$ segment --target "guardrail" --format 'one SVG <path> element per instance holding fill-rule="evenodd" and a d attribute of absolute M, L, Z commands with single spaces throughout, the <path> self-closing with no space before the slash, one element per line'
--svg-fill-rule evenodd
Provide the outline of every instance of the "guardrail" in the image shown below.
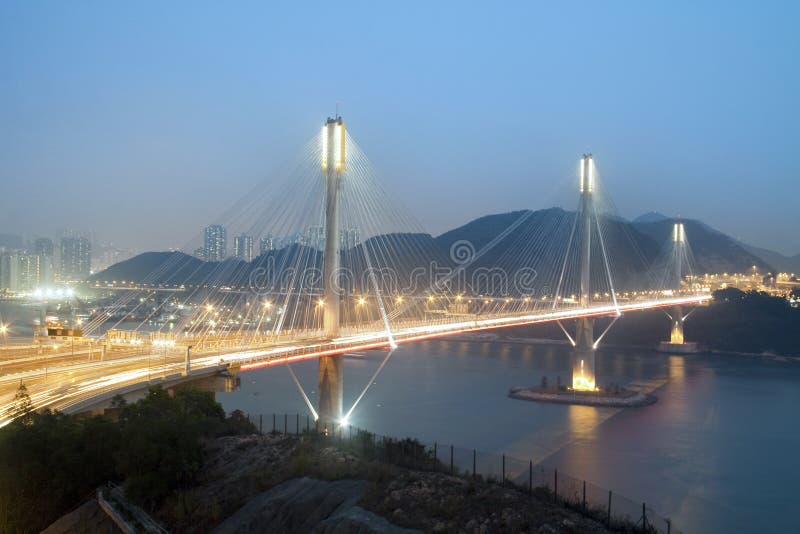
<path fill-rule="evenodd" d="M 554 468 L 550 468 L 503 454 L 492 453 L 435 442 L 427 443 L 409 438 L 402 439 L 373 433 L 350 425 L 337 427 L 330 431 L 315 424 L 309 416 L 302 417 L 298 414 L 273 414 L 253 416 L 248 414 L 248 419 L 263 433 L 292 434 L 297 435 L 311 433 L 324 435 L 335 445 L 403 467 L 418 470 L 441 472 L 467 478 L 476 478 L 517 489 L 560 504 L 605 524 L 609 529 L 659 534 L 681 534 L 680 530 L 673 525 L 671 520 L 658 514 L 644 502 L 634 500 Z"/>

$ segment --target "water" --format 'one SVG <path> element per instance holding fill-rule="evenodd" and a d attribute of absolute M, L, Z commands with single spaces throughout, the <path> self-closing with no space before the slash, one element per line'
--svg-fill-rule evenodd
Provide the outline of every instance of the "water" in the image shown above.
<path fill-rule="evenodd" d="M 510 386 L 537 384 L 545 373 L 553 383 L 559 375 L 566 381 L 571 374 L 567 347 L 483 342 L 430 341 L 399 347 L 351 417 L 351 424 L 383 434 L 414 437 L 533 460 L 635 499 L 643 501 L 687 532 L 800 532 L 794 513 L 800 503 L 797 488 L 800 471 L 800 435 L 796 407 L 800 405 L 800 365 L 734 356 L 676 356 L 644 351 L 600 351 L 597 356 L 598 382 L 663 381 L 664 385 L 655 392 L 660 401 L 648 407 L 624 410 L 527 402 L 506 397 Z M 307 413 L 304 402 L 285 368 L 277 367 L 241 373 L 241 389 L 217 395 L 227 410 L 240 409 L 250 413 Z M 368 352 L 363 357 L 348 357 L 345 362 L 345 406 L 347 410 L 375 371 L 386 353 Z M 316 383 L 316 361 L 298 363 L 292 366 L 313 402 Z"/>

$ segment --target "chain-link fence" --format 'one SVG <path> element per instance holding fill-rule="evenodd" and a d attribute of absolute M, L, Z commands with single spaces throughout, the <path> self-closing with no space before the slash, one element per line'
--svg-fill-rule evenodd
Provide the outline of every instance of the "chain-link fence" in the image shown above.
<path fill-rule="evenodd" d="M 309 417 L 296 414 L 270 414 L 247 417 L 262 433 L 299 434 L 312 432 L 326 436 L 333 445 L 356 452 L 367 458 L 374 458 L 406 468 L 447 473 L 456 476 L 478 478 L 489 482 L 512 487 L 561 504 L 603 523 L 613 530 L 666 534 L 681 533 L 668 518 L 660 516 L 643 502 L 638 502 L 586 481 L 551 468 L 501 454 L 491 453 L 436 442 L 427 443 L 411 438 L 401 439 L 369 432 L 351 425 L 332 428 L 322 428 Z"/>

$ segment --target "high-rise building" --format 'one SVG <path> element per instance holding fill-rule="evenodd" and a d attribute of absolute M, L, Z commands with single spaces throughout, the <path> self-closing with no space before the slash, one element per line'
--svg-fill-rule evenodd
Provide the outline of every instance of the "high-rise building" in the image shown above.
<path fill-rule="evenodd" d="M 33 248 L 36 276 L 36 287 L 48 286 L 52 284 L 54 280 L 55 263 L 54 262 L 54 244 L 52 240 L 48 238 L 38 238 L 34 241 Z"/>
<path fill-rule="evenodd" d="M 340 249 L 345 250 L 353 248 L 360 244 L 360 236 L 359 232 L 357 228 L 350 228 L 352 229 L 340 230 Z"/>
<path fill-rule="evenodd" d="M 90 241 L 84 237 L 62 237 L 60 244 L 60 277 L 61 281 L 82 279 L 91 274 L 91 248 Z"/>
<path fill-rule="evenodd" d="M 316 248 L 320 250 L 324 249 L 325 239 L 325 228 L 321 226 L 313 226 L 308 229 L 307 234 L 307 238 L 305 244 L 310 247 Z"/>
<path fill-rule="evenodd" d="M 273 235 L 268 234 L 260 239 L 260 244 L 259 251 L 262 255 L 275 249 L 275 245 Z"/>
<path fill-rule="evenodd" d="M 235 257 L 249 262 L 253 260 L 253 237 L 245 234 L 242 234 L 234 238 L 234 253 Z"/>
<path fill-rule="evenodd" d="M 227 245 L 226 230 L 224 226 L 220 225 L 210 225 L 205 228 L 204 250 L 205 261 L 221 261 L 225 259 L 227 255 Z"/>
<path fill-rule="evenodd" d="M 16 290 L 17 280 L 15 256 L 13 253 L 5 253 L 0 253 L 0 289 L 5 290 Z"/>
<path fill-rule="evenodd" d="M 42 256 L 48 256 L 52 257 L 54 254 L 54 244 L 52 240 L 48 238 L 38 238 L 34 241 L 33 252 L 34 254 Z"/>
<path fill-rule="evenodd" d="M 102 244 L 95 247 L 95 251 L 92 255 L 92 271 L 96 273 L 106 269 L 117 263 L 124 261 L 134 256 L 133 251 L 120 249 L 111 244 L 104 245 Z"/>
<path fill-rule="evenodd" d="M 42 286 L 42 271 L 40 260 L 45 257 L 36 255 L 23 250 L 19 250 L 12 253 L 4 253 L 0 254 L 0 289 L 4 289 L 12 291 L 30 291 Z"/>

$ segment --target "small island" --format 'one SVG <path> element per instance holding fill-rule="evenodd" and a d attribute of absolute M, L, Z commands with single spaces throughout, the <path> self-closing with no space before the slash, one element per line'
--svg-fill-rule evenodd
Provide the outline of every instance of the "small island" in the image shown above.
<path fill-rule="evenodd" d="M 579 390 L 560 385 L 548 386 L 545 378 L 540 386 L 523 387 L 519 386 L 509 389 L 509 397 L 522 400 L 603 407 L 637 407 L 649 405 L 657 402 L 657 397 L 645 392 L 612 385 L 606 388 L 599 388 L 595 390 Z"/>

